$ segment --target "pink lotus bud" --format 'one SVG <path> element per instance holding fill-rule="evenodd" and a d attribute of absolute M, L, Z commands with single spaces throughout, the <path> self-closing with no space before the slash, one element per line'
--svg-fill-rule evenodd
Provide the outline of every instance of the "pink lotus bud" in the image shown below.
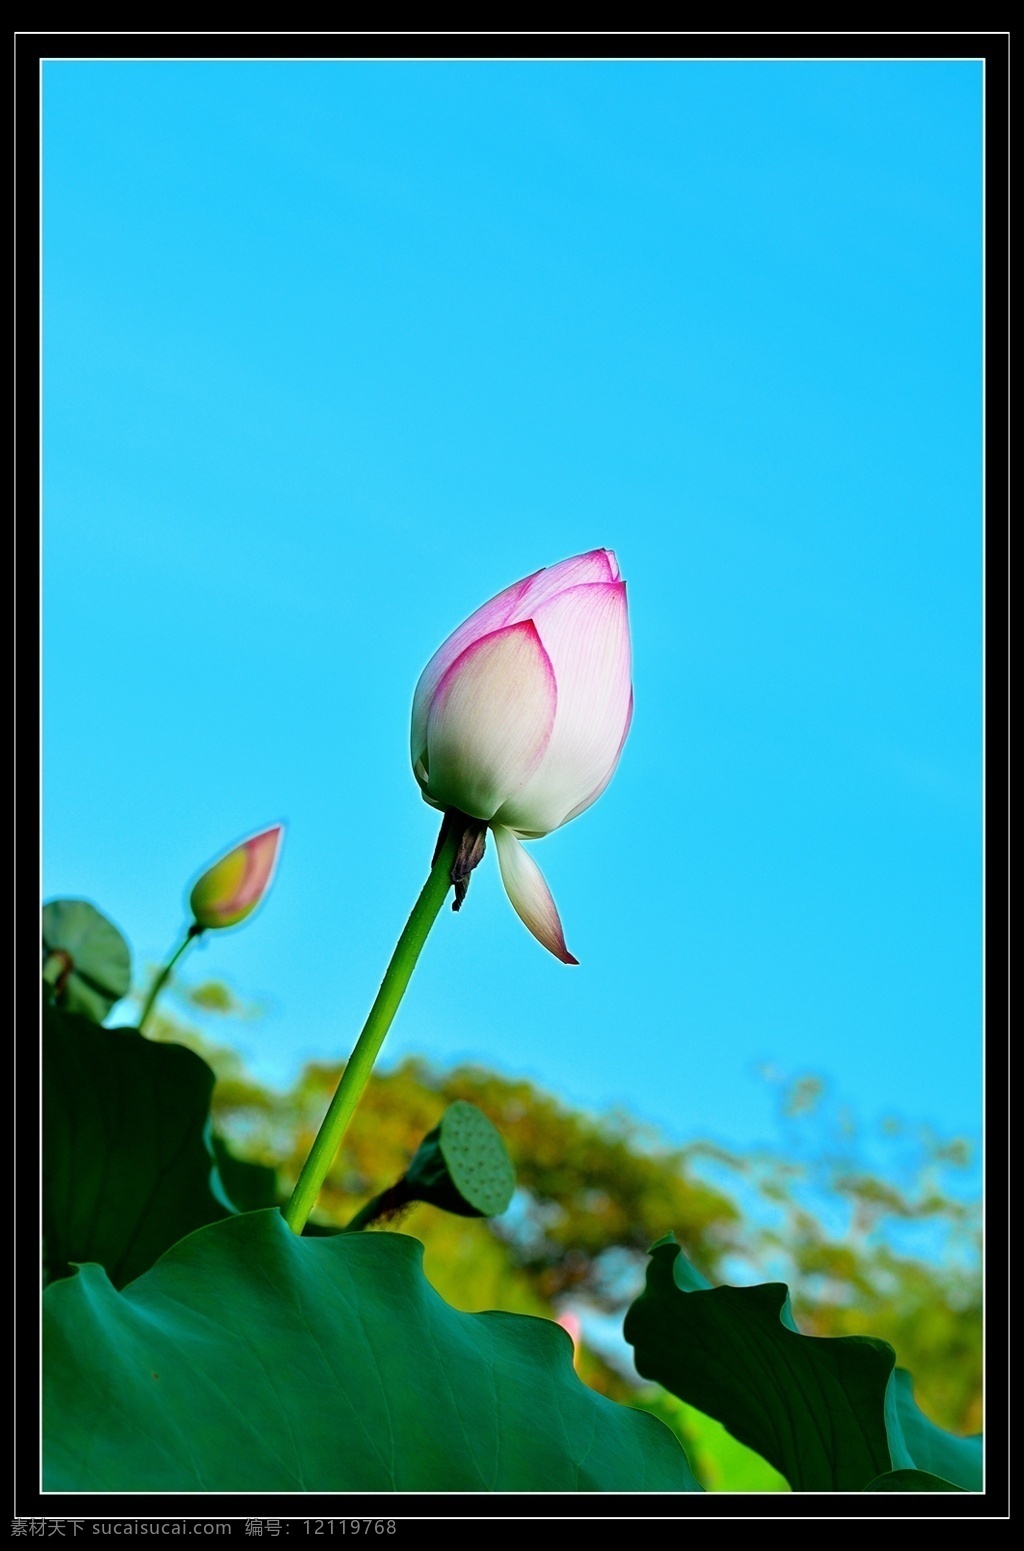
<path fill-rule="evenodd" d="M 617 765 L 632 715 L 631 658 L 625 590 L 613 552 L 596 550 L 549 567 L 506 589 L 471 615 L 437 651 L 421 675 L 414 697 L 411 746 L 413 768 L 425 799 L 437 808 L 459 812 L 488 825 L 494 834 L 502 878 L 514 908 L 534 935 L 565 963 L 577 962 L 567 950 L 555 906 L 540 871 L 519 840 L 543 836 L 585 811 L 605 789 Z"/>
<path fill-rule="evenodd" d="M 284 825 L 277 825 L 250 838 L 229 852 L 202 874 L 192 889 L 190 906 L 198 926 L 204 929 L 229 927 L 239 923 L 253 912 L 268 890 L 276 867 L 284 831 Z"/>

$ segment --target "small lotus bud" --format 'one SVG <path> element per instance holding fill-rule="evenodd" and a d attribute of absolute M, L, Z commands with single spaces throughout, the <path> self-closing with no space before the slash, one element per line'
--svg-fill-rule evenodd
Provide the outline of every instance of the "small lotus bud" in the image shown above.
<path fill-rule="evenodd" d="M 276 825 L 243 842 L 216 862 L 198 879 L 191 892 L 190 905 L 197 926 L 202 929 L 231 927 L 247 918 L 256 908 L 268 890 L 276 867 L 284 830 L 284 825 Z"/>

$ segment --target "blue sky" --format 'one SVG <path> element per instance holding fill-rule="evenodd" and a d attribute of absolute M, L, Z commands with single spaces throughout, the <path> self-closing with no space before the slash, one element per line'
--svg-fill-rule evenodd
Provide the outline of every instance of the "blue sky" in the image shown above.
<path fill-rule="evenodd" d="M 258 1075 L 283 1083 L 305 1059 L 347 1055 L 429 862 L 436 824 L 408 769 L 408 712 L 417 675 L 438 644 L 474 607 L 516 578 L 586 548 L 613 547 L 629 585 L 637 712 L 618 774 L 592 810 L 535 846 L 581 968 L 557 964 L 514 917 L 488 855 L 461 914 L 441 917 L 384 1052 L 487 1061 L 589 1106 L 623 1105 L 677 1139 L 708 1134 L 740 1145 L 773 1136 L 772 1097 L 757 1068 L 819 1072 L 866 1122 L 891 1113 L 976 1136 L 980 1108 L 981 64 L 965 62 L 54 62 L 44 66 L 44 894 L 93 898 L 124 930 L 141 964 L 159 961 L 178 937 L 191 879 L 233 841 L 282 817 L 290 828 L 272 898 L 246 926 L 207 938 L 190 974 L 221 978 L 266 1009 L 236 1037 Z"/>

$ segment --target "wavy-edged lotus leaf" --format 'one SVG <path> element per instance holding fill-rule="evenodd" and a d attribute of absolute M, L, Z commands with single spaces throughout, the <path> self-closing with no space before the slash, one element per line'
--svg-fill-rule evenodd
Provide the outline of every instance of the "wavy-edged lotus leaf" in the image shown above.
<path fill-rule="evenodd" d="M 84 1016 L 43 1007 L 43 1213 L 49 1275 L 65 1276 L 71 1264 L 93 1261 L 103 1266 L 116 1287 L 145 1272 L 166 1249 L 196 1228 L 220 1218 L 233 1209 L 220 1184 L 209 1140 L 209 1106 L 215 1075 L 196 1053 L 177 1045 L 149 1041 L 134 1028 L 103 1028 Z"/>
<path fill-rule="evenodd" d="M 447 1109 L 438 1125 L 424 1138 L 405 1175 L 404 1184 L 407 1199 L 422 1200 L 457 1215 L 494 1217 L 507 1209 L 515 1189 L 515 1171 L 500 1133 L 484 1113 L 469 1101 L 456 1100 Z"/>
<path fill-rule="evenodd" d="M 626 1313 L 625 1337 L 634 1346 L 637 1371 L 719 1421 L 740 1441 L 761 1454 L 799 1491 L 858 1491 L 896 1472 L 903 1481 L 902 1487 L 872 1487 L 878 1490 L 913 1490 L 912 1474 L 936 1475 L 941 1451 L 930 1434 L 927 1459 L 913 1456 L 900 1419 L 909 1413 L 894 1374 L 895 1354 L 887 1342 L 866 1337 L 809 1337 L 797 1332 L 785 1284 L 771 1283 L 748 1287 L 710 1286 L 670 1238 L 652 1247 L 645 1290 Z M 916 1441 L 931 1425 L 921 1416 L 922 1427 L 910 1430 Z M 953 1453 L 968 1440 L 947 1439 Z"/>
<path fill-rule="evenodd" d="M 719 1422 L 683 1402 L 660 1386 L 646 1386 L 629 1402 L 657 1416 L 673 1429 L 682 1444 L 695 1477 L 707 1493 L 790 1493 L 789 1482 L 759 1454 L 743 1445 Z"/>
<path fill-rule="evenodd" d="M 43 969 L 45 980 L 53 987 L 56 1001 L 69 1012 L 79 1013 L 100 1024 L 112 1007 L 129 992 L 131 977 L 131 963 L 128 945 L 116 927 L 90 903 L 84 900 L 62 899 L 44 904 L 42 915 Z"/>
<path fill-rule="evenodd" d="M 897 1367 L 892 1378 L 902 1432 L 908 1449 L 920 1473 L 928 1473 L 968 1492 L 983 1490 L 983 1451 L 981 1435 L 959 1436 L 949 1433 L 934 1423 L 921 1412 L 914 1397 L 913 1379 L 909 1371 Z"/>
<path fill-rule="evenodd" d="M 74 1277 L 52 1284 L 44 1293 L 44 1486 L 52 1491 L 700 1491 L 674 1434 L 652 1416 L 614 1403 L 584 1386 L 573 1370 L 571 1339 L 553 1322 L 519 1314 L 458 1312 L 442 1300 L 421 1274 L 422 1244 L 400 1233 L 306 1238 L 292 1235 L 277 1209 L 227 1219 L 197 1231 L 171 1249 L 149 1272 L 118 1293 L 99 1266 L 83 1266 Z"/>

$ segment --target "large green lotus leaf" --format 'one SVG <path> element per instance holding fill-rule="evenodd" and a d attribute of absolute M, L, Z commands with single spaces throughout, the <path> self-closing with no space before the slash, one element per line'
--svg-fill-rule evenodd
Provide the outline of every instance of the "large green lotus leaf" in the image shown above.
<path fill-rule="evenodd" d="M 209 1104 L 215 1076 L 200 1056 L 181 1046 L 148 1041 L 136 1029 L 105 1029 L 83 1016 L 43 1007 L 43 1203 L 48 1275 L 65 1276 L 71 1263 L 96 1261 L 119 1287 L 147 1270 L 166 1249 L 196 1228 L 224 1216 L 232 1207 L 222 1192 L 209 1142 Z"/>
<path fill-rule="evenodd" d="M 645 1290 L 629 1310 L 625 1321 L 625 1338 L 634 1346 L 637 1371 L 723 1423 L 735 1437 L 769 1461 L 798 1490 L 860 1490 L 886 1472 L 915 1466 L 903 1442 L 889 1381 L 895 1361 L 891 1346 L 882 1341 L 862 1337 L 812 1338 L 796 1332 L 785 1284 L 772 1283 L 749 1287 L 711 1287 L 687 1262 L 674 1242 L 664 1240 L 652 1249 Z"/>
<path fill-rule="evenodd" d="M 947 1480 L 925 1471 L 913 1469 L 901 1469 L 888 1472 L 872 1481 L 864 1490 L 870 1492 L 959 1492 L 963 1489 Z"/>
<path fill-rule="evenodd" d="M 130 956 L 128 947 L 117 928 L 91 904 L 82 900 L 56 900 L 44 905 L 42 916 L 42 931 L 45 977 L 56 989 L 57 1000 L 66 1010 L 82 1014 L 101 1023 L 114 1004 L 128 993 L 130 986 Z"/>
<path fill-rule="evenodd" d="M 442 1300 L 422 1275 L 420 1242 L 398 1233 L 295 1237 L 275 1209 L 227 1219 L 196 1232 L 170 1250 L 149 1272 L 118 1293 L 98 1266 L 83 1266 L 75 1277 L 52 1284 L 44 1293 L 45 1415 L 45 1487 L 52 1491 L 699 1491 L 675 1436 L 655 1418 L 612 1402 L 585 1387 L 573 1371 L 571 1339 L 552 1322 L 523 1315 L 459 1313 Z"/>
<path fill-rule="evenodd" d="M 927 1472 L 967 1491 L 981 1491 L 983 1487 L 982 1435 L 962 1437 L 948 1433 L 929 1420 L 919 1409 L 914 1398 L 913 1380 L 909 1372 L 897 1367 L 893 1376 L 897 1407 L 903 1435 L 908 1449 L 920 1472 Z"/>

